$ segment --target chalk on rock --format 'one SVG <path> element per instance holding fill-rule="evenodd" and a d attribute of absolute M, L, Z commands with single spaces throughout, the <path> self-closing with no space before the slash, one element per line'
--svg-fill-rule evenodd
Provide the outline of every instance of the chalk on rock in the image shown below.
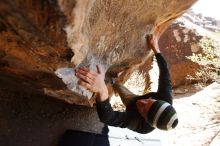
<path fill-rule="evenodd" d="M 82 98 L 83 96 L 88 98 L 89 99 L 91 98 L 93 93 L 89 91 L 83 87 L 78 85 L 78 83 L 77 83 L 79 79 L 75 76 L 75 69 L 73 68 L 60 68 L 56 70 L 55 73 L 58 77 L 62 79 L 62 81 L 66 84 L 68 89 L 81 95 L 83 95 Z"/>

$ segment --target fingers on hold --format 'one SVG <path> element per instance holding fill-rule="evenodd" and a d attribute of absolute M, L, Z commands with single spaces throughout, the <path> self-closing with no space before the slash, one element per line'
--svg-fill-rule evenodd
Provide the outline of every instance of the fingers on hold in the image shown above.
<path fill-rule="evenodd" d="M 100 75 L 101 71 L 101 70 L 99 65 L 96 65 L 97 73 L 99 73 Z"/>
<path fill-rule="evenodd" d="M 153 34 L 148 34 L 146 37 L 147 41 L 150 42 L 151 42 L 153 38 Z"/>
<path fill-rule="evenodd" d="M 86 75 L 81 74 L 77 74 L 77 78 L 78 77 L 82 80 L 91 84 L 92 83 L 94 82 L 94 78 L 92 78 Z"/>
<path fill-rule="evenodd" d="M 98 73 L 104 75 L 105 74 L 105 70 L 104 70 L 103 66 L 99 65 L 96 65 L 97 71 Z"/>
<path fill-rule="evenodd" d="M 98 74 L 94 71 L 90 70 L 87 68 L 80 68 L 80 71 L 83 71 L 84 73 L 88 73 L 92 75 L 96 75 Z"/>
<path fill-rule="evenodd" d="M 89 72 L 89 69 L 84 67 L 82 67 L 78 69 L 82 70 L 86 72 Z"/>
<path fill-rule="evenodd" d="M 148 34 L 144 37 L 148 40 L 150 36 L 150 34 Z"/>
<path fill-rule="evenodd" d="M 80 85 L 91 91 L 92 87 L 90 84 L 81 80 L 79 80 L 78 83 Z"/>
<path fill-rule="evenodd" d="M 88 72 L 83 70 L 79 70 L 79 74 L 81 74 L 88 77 L 92 80 L 94 80 L 94 78 L 95 78 L 97 74 L 95 73 L 89 72 L 91 71 Z"/>

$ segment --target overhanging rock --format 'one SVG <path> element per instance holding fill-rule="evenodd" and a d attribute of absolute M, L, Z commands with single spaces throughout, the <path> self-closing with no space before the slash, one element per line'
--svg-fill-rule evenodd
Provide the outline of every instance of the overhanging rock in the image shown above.
<path fill-rule="evenodd" d="M 66 101 L 72 103 L 87 105 L 91 105 L 93 103 L 88 101 L 88 95 L 91 97 L 91 94 L 87 94 L 83 99 L 79 93 L 70 91 L 54 73 L 59 69 L 66 67 L 70 68 L 84 65 L 93 69 L 95 64 L 101 63 L 105 68 L 107 72 L 107 77 L 122 72 L 118 80 L 125 81 L 133 70 L 137 68 L 145 62 L 151 54 L 149 49 L 145 45 L 145 35 L 153 32 L 156 26 L 160 26 L 161 33 L 168 27 L 170 23 L 182 14 L 197 1 L 195 0 L 163 0 L 145 0 L 141 1 L 129 0 L 118 1 L 118 0 L 61 0 L 40 0 L 36 1 L 32 0 L 13 0 L 9 1 L 5 0 L 0 0 L 0 51 L 6 55 L 1 55 L 0 62 L 0 71 L 17 76 L 19 76 L 32 83 L 49 95 Z M 99 58 L 92 63 L 91 62 L 94 58 Z"/>

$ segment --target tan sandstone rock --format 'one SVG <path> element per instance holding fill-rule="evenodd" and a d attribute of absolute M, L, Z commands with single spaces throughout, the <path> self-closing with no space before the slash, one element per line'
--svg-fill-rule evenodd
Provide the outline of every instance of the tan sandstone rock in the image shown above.
<path fill-rule="evenodd" d="M 70 103 L 89 105 L 87 97 L 83 99 L 79 94 L 73 94 L 54 73 L 58 69 L 64 67 L 76 67 L 82 63 L 89 66 L 100 63 L 104 66 L 107 71 L 107 75 L 110 75 L 122 72 L 120 78 L 122 82 L 127 79 L 130 73 L 144 63 L 151 56 L 149 49 L 145 49 L 145 38 L 146 34 L 152 33 L 156 26 L 160 26 L 161 33 L 178 17 L 191 7 L 196 0 L 167 0 L 163 1 L 159 0 L 145 0 L 141 1 L 133 0 L 74 0 L 59 0 L 55 1 L 43 0 L 36 1 L 32 0 L 0 0 L 0 49 L 3 55 L 0 59 L 0 71 L 3 75 L 5 73 L 24 78 L 24 82 L 30 82 L 30 84 L 49 95 L 66 101 Z M 92 63 L 90 62 L 92 58 L 97 58 Z"/>

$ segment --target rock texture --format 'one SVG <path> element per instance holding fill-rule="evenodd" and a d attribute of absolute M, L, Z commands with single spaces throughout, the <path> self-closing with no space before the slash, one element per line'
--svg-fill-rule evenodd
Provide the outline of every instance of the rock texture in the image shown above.
<path fill-rule="evenodd" d="M 199 46 L 199 42 L 203 37 L 203 36 L 199 34 L 194 30 L 192 28 L 186 27 L 183 23 L 179 22 L 177 22 L 173 24 L 163 33 L 159 42 L 161 47 L 161 51 L 162 51 L 169 65 L 169 66 L 171 77 L 173 87 L 176 87 L 181 85 L 188 84 L 191 82 L 186 78 L 188 75 L 195 76 L 196 71 L 199 69 L 199 65 L 193 62 L 186 58 L 187 56 L 191 56 L 193 52 L 194 53 L 200 53 L 203 51 L 202 50 Z"/>
<path fill-rule="evenodd" d="M 68 129 L 73 129 L 83 131 L 90 131 L 88 132 L 107 134 L 108 130 L 104 124 L 100 122 L 95 108 L 87 107 L 86 106 L 72 105 L 65 102 L 61 102 L 59 100 L 45 96 L 43 92 L 41 93 L 30 83 L 24 81 L 24 78 L 15 77 L 10 75 L 6 73 L 0 73 L 0 82 L 1 80 L 0 89 L 0 146 L 57 146 L 58 142 L 60 138 L 64 133 Z"/>
<path fill-rule="evenodd" d="M 199 65 L 190 61 L 190 60 L 185 57 L 190 56 L 194 53 L 196 54 L 198 53 L 202 53 L 202 49 L 199 44 L 201 39 L 204 38 L 209 38 L 214 40 L 218 37 L 212 34 L 217 34 L 219 31 L 219 26 L 220 22 L 219 21 L 209 17 L 204 17 L 199 14 L 195 13 L 191 10 L 190 10 L 186 12 L 188 13 L 184 13 L 182 17 L 178 18 L 163 34 L 160 39 L 160 43 L 161 49 L 163 52 L 170 66 L 170 70 L 173 87 L 176 87 L 181 85 L 185 85 L 191 83 L 191 81 L 186 79 L 187 75 L 194 76 L 195 76 L 196 71 L 199 69 Z"/>
<path fill-rule="evenodd" d="M 9 0 L 0 0 L 0 130 L 0 145 L 5 145 L 9 146 L 20 145 L 27 146 L 31 145 L 52 146 L 56 145 L 58 140 L 63 132 L 67 129 L 74 129 L 99 133 L 103 133 L 104 125 L 99 122 L 95 108 L 72 105 L 45 96 L 45 94 L 64 100 L 68 102 L 90 106 L 89 102 L 73 92 L 67 89 L 66 85 L 55 74 L 56 70 L 63 67 L 75 67 L 81 63 L 90 64 L 90 59 L 95 56 L 108 69 L 106 78 L 122 71 L 120 78 L 122 82 L 128 78 L 130 73 L 148 59 L 151 55 L 148 49 L 144 50 L 145 46 L 144 36 L 154 30 L 155 26 L 159 25 L 162 33 L 172 21 L 186 11 L 196 0 L 167 0 L 163 1 L 157 0 L 142 0 L 144 1 L 130 0 L 121 1 L 115 0 Z"/>
<path fill-rule="evenodd" d="M 202 49 L 199 44 L 201 39 L 205 38 L 209 38 L 215 40 L 215 37 L 212 36 L 213 32 L 218 32 L 218 21 L 208 17 L 199 17 L 200 15 L 195 13 L 190 10 L 181 17 L 177 19 L 174 23 L 167 28 L 160 38 L 159 42 L 160 48 L 167 61 L 168 62 L 171 76 L 171 79 L 173 87 L 177 87 L 183 85 L 191 84 L 193 82 L 187 79 L 188 74 L 193 77 L 201 66 L 193 62 L 185 57 L 190 56 L 194 53 L 196 54 L 198 53 L 202 53 Z M 152 82 L 148 75 L 148 73 L 151 68 L 152 61 L 147 60 L 149 61 L 139 68 L 140 72 L 145 74 L 146 78 L 146 89 L 150 88 Z"/>
<path fill-rule="evenodd" d="M 31 0 L 0 0 L 0 48 L 1 52 L 0 65 L 0 71 L 15 76 L 21 77 L 29 81 L 39 89 L 49 95 L 66 101 L 70 103 L 74 103 L 88 105 L 88 101 L 81 100 L 80 95 L 70 92 L 59 78 L 54 75 L 54 72 L 61 67 L 76 67 L 82 63 L 90 67 L 92 58 L 97 57 L 98 61 L 91 64 L 100 63 L 104 65 L 107 71 L 107 76 L 122 72 L 120 78 L 122 82 L 127 79 L 130 73 L 147 60 L 151 54 L 149 54 L 149 49 L 145 48 L 145 39 L 146 34 L 152 33 L 156 25 L 160 27 L 161 33 L 168 27 L 170 23 L 186 11 L 196 0 L 188 0 L 184 1 L 178 0 L 157 1 L 146 0 L 142 1 L 128 0 L 124 1 L 112 0 L 80 0 L 76 1 L 70 0 L 41 0 L 37 1 Z"/>
<path fill-rule="evenodd" d="M 89 65 L 91 69 L 95 69 L 94 64 L 100 63 L 107 67 L 107 75 L 122 72 L 121 76 L 119 78 L 120 82 L 124 82 L 136 68 L 148 60 L 151 54 L 149 54 L 149 50 L 144 50 L 145 46 L 145 41 L 144 37 L 148 34 L 153 32 L 155 26 L 161 26 L 161 32 L 176 18 L 183 12 L 178 10 L 171 13 L 177 5 L 177 3 L 172 3 L 171 5 L 165 2 L 157 2 L 158 6 L 152 6 L 150 1 L 120 1 L 122 2 L 114 1 L 99 1 L 82 1 L 76 4 L 76 7 L 72 13 L 72 17 L 74 21 L 69 20 L 70 24 L 66 28 L 68 43 L 75 53 L 71 61 L 76 65 L 82 63 Z M 60 4 L 64 13 L 67 14 L 69 6 L 74 4 L 67 1 L 60 1 Z M 102 60 L 97 60 L 90 64 L 93 58 L 99 58 Z M 160 7 L 159 11 L 153 8 Z"/>

